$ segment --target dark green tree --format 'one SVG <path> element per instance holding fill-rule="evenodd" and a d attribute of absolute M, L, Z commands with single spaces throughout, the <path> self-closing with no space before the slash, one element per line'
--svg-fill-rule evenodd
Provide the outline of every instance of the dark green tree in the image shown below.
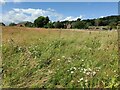
<path fill-rule="evenodd" d="M 16 24 L 14 23 L 10 23 L 9 26 L 16 26 Z"/>
<path fill-rule="evenodd" d="M 109 25 L 109 27 L 113 29 L 117 29 L 117 23 L 113 22 L 112 21 Z"/>
<path fill-rule="evenodd" d="M 50 23 L 47 23 L 46 27 L 47 25 L 47 28 L 54 28 L 54 26 L 52 22 L 48 22 Z"/>
<path fill-rule="evenodd" d="M 26 27 L 33 27 L 34 26 L 32 22 L 28 22 L 28 20 L 25 24 Z"/>
<path fill-rule="evenodd" d="M 49 21 L 49 17 L 45 17 L 42 16 L 38 17 L 36 20 L 35 18 L 34 25 L 36 27 L 44 27 Z"/>
<path fill-rule="evenodd" d="M 73 22 L 72 24 L 72 28 L 81 29 L 87 29 L 88 27 L 88 25 L 83 21 L 76 21 L 78 22 Z"/>
<path fill-rule="evenodd" d="M 77 21 L 81 21 L 80 17 L 79 19 L 78 17 Z"/>
<path fill-rule="evenodd" d="M 58 21 L 59 22 L 55 22 L 54 25 L 55 28 L 64 28 L 64 24 Z"/>

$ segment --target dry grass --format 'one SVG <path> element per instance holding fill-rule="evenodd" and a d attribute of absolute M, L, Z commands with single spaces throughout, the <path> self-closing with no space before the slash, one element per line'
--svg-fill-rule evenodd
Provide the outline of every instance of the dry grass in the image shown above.
<path fill-rule="evenodd" d="M 44 87 L 48 88 L 63 87 L 71 88 L 78 87 L 82 88 L 83 87 L 96 87 L 94 88 L 101 87 L 107 87 L 112 88 L 117 87 L 119 83 L 117 79 L 118 77 L 117 69 L 118 67 L 118 53 L 117 32 L 115 31 L 93 31 L 77 30 L 43 29 L 36 28 L 14 27 L 3 27 L 3 40 L 2 38 L 3 46 L 3 50 L 2 48 L 3 56 L 3 87 Z"/>

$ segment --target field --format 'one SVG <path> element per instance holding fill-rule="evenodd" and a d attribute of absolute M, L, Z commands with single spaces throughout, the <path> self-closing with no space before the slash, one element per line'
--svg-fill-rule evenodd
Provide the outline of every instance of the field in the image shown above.
<path fill-rule="evenodd" d="M 7 88 L 11 87 L 14 88 L 26 87 L 35 88 L 39 88 L 37 87 L 44 88 L 80 88 L 114 88 L 118 87 L 119 83 L 118 78 L 118 45 L 117 41 L 118 37 L 117 31 L 93 31 L 77 30 L 73 30 L 51 29 L 53 30 L 47 29 L 30 28 L 18 27 L 3 27 L 2 30 L 2 60 L 3 74 L 2 87 Z"/>

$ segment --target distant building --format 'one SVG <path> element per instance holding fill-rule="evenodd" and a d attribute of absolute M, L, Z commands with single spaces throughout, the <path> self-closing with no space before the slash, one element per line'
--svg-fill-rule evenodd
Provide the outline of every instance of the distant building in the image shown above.
<path fill-rule="evenodd" d="M 67 29 L 71 29 L 72 27 L 72 25 L 70 24 L 64 24 L 64 28 Z"/>
<path fill-rule="evenodd" d="M 33 23 L 32 22 L 24 21 L 26 22 L 21 22 L 16 25 L 16 26 L 23 27 L 33 27 Z"/>
<path fill-rule="evenodd" d="M 18 24 L 15 26 L 24 27 L 25 27 L 25 24 Z"/>
<path fill-rule="evenodd" d="M 72 27 L 71 23 L 70 25 L 69 23 L 67 26 L 67 29 L 71 29 Z"/>

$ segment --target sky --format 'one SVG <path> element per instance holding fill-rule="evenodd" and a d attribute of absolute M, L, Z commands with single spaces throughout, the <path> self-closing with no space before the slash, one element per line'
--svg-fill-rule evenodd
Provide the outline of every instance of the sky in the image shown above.
<path fill-rule="evenodd" d="M 78 18 L 85 19 L 89 19 L 102 17 L 114 15 L 118 15 L 118 2 L 4 2 L 6 3 L 2 3 L 2 13 L 0 10 L 0 20 L 6 24 L 8 24 L 12 22 L 17 23 L 24 21 L 29 21 L 34 22 L 35 19 L 40 16 L 47 16 L 49 17 L 51 21 L 60 21 L 67 20 L 71 21 L 72 20 L 76 20 Z"/>

